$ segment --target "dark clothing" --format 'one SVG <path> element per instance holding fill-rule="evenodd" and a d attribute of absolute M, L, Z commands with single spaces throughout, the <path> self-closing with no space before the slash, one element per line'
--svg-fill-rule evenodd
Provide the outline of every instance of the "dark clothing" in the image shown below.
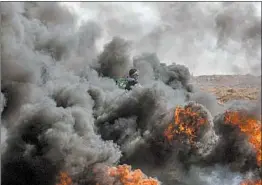
<path fill-rule="evenodd" d="M 126 90 L 130 90 L 133 88 L 131 87 L 135 85 L 139 82 L 133 78 L 127 78 L 127 83 L 125 88 Z"/>

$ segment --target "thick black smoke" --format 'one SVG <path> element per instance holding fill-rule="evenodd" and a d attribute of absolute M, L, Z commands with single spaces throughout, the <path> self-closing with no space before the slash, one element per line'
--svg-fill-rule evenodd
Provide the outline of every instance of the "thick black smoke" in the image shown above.
<path fill-rule="evenodd" d="M 74 58 L 86 37 L 80 41 L 83 31 L 82 27 L 79 31 L 74 31 L 72 36 L 72 30 L 66 28 L 75 26 L 71 21 L 65 22 L 55 15 L 52 19 L 47 15 L 51 12 L 45 10 L 46 8 L 57 15 L 62 9 L 62 18 L 65 11 L 60 5 L 54 3 L 51 9 L 47 8 L 52 4 L 38 3 L 18 3 L 1 3 L 2 27 L 1 37 L 2 51 L 1 55 L 2 59 L 2 80 L 1 87 L 2 95 L 1 99 L 2 111 L 2 122 L 7 129 L 8 127 L 6 143 L 1 149 L 2 154 L 2 177 L 3 183 L 9 184 L 13 179 L 21 179 L 21 183 L 40 184 L 38 180 L 45 179 L 50 179 L 50 182 L 42 182 L 49 184 L 54 184 L 58 171 L 63 170 L 68 171 L 70 174 L 79 173 L 90 166 L 97 161 L 112 164 L 118 161 L 121 155 L 118 146 L 109 141 L 103 141 L 100 136 L 96 134 L 92 110 L 94 102 L 87 92 L 89 84 L 74 73 L 83 72 L 75 67 L 70 73 L 70 61 L 76 59 L 83 64 L 90 64 L 91 62 L 85 59 L 85 54 L 80 58 Z M 24 179 L 20 177 L 25 173 L 17 168 L 19 164 L 25 168 L 28 172 Z M 39 13 L 44 20 L 36 19 Z M 91 51 L 93 47 L 85 49 Z M 65 31 L 61 35 L 61 30 Z M 31 180 L 26 178 L 30 176 Z"/>
<path fill-rule="evenodd" d="M 213 148 L 222 143 L 223 138 L 217 141 L 216 134 L 222 137 L 226 136 L 219 131 L 215 134 L 214 129 L 220 126 L 219 121 L 212 121 L 218 109 L 213 103 L 215 99 L 209 98 L 194 90 L 190 83 L 190 73 L 188 68 L 180 64 L 176 57 L 171 65 L 161 63 L 158 52 L 151 50 L 144 54 L 140 52 L 141 47 L 146 47 L 146 43 L 136 47 L 138 42 L 133 36 L 125 37 L 125 32 L 111 34 L 117 21 L 112 20 L 112 27 L 105 27 L 103 21 L 90 20 L 79 23 L 78 16 L 59 3 L 41 2 L 1 2 L 1 119 L 6 138 L 1 143 L 2 164 L 1 168 L 3 184 L 30 184 L 34 185 L 49 184 L 55 184 L 60 171 L 65 171 L 71 176 L 74 183 L 79 184 L 94 184 L 98 177 L 92 174 L 98 163 L 103 174 L 107 170 L 102 166 L 113 166 L 126 163 L 131 165 L 135 168 L 141 168 L 147 175 L 158 178 L 165 184 L 192 184 L 196 178 L 194 174 L 198 173 L 198 166 L 207 166 L 215 171 L 211 166 L 216 163 L 220 164 L 222 169 L 229 164 L 221 162 L 226 156 L 220 157 L 214 162 L 207 159 L 214 154 Z M 206 126 L 198 128 L 197 137 L 195 147 L 176 138 L 170 143 L 163 134 L 169 123 L 174 121 L 174 112 L 178 105 L 185 107 L 190 107 L 208 120 Z M 135 67 L 139 69 L 140 77 L 139 81 L 142 87 L 136 87 L 131 91 L 127 92 L 117 87 L 115 79 L 126 75 L 130 67 Z M 98 46 L 104 35 L 109 29 L 110 37 L 102 49 Z M 143 35 L 141 30 L 136 30 L 134 24 L 125 22 L 124 26 L 129 25 L 134 31 Z M 241 159 L 250 161 L 253 155 L 251 151 L 251 157 L 245 154 L 241 155 Z M 132 57 L 134 49 L 139 55 Z M 102 7 L 110 11 L 105 3 Z M 251 161 L 248 169 L 253 170 Z M 186 19 L 178 15 L 177 19 Z M 242 171 L 242 165 L 236 171 Z M 197 102 L 188 102 L 190 99 Z M 195 121 L 190 120 L 189 125 Z"/>
<path fill-rule="evenodd" d="M 129 63 L 130 65 L 128 53 L 129 54 L 128 48 L 129 50 L 130 45 L 128 42 L 123 39 L 118 37 L 114 37 L 111 42 L 104 47 L 104 51 L 98 56 L 98 64 L 100 65 L 98 71 L 101 75 L 108 77 L 115 78 L 119 78 L 127 74 L 129 65 Z"/>
<path fill-rule="evenodd" d="M 152 88 L 139 91 L 141 89 L 136 89 L 128 96 L 122 100 L 116 101 L 116 104 L 109 109 L 109 113 L 97 118 L 98 124 L 102 124 L 100 130 L 103 139 L 108 140 L 112 140 L 119 145 L 123 154 L 121 161 L 122 164 L 132 164 L 133 167 L 141 169 L 152 176 L 156 176 L 164 183 L 168 184 L 175 181 L 170 180 L 175 178 L 167 174 L 169 170 L 173 168 L 171 165 L 180 166 L 180 170 L 189 168 L 191 164 L 199 158 L 202 158 L 208 154 L 211 150 L 216 141 L 216 137 L 213 131 L 213 127 L 212 118 L 209 112 L 205 108 L 200 105 L 194 105 L 194 103 L 190 103 L 187 107 L 192 107 L 195 112 L 201 111 L 200 112 L 207 121 L 206 125 L 201 128 L 198 142 L 195 149 L 191 146 L 187 144 L 180 144 L 181 140 L 186 140 L 180 135 L 180 139 L 171 143 L 164 136 L 164 130 L 167 128 L 168 124 L 174 122 L 174 111 L 173 109 L 169 111 L 163 107 L 164 103 L 161 101 L 162 97 L 157 93 L 156 89 Z M 135 93 L 142 93 L 139 95 Z M 185 117 L 184 119 L 189 119 Z"/>
<path fill-rule="evenodd" d="M 240 132 L 240 128 L 238 126 L 230 124 L 226 124 L 225 117 L 228 114 L 227 111 L 237 111 L 241 113 L 241 115 L 249 117 L 252 116 L 248 109 L 244 109 L 231 107 L 230 109 L 225 112 L 221 114 L 216 116 L 214 120 L 216 133 L 220 136 L 219 141 L 216 147 L 208 157 L 205 159 L 211 163 L 218 163 L 227 164 L 234 171 L 238 171 L 245 172 L 251 170 L 258 170 L 259 168 L 256 157 L 256 150 L 253 149 L 251 144 L 248 141 L 248 136 Z M 246 122 L 242 124 L 247 124 Z"/>
<path fill-rule="evenodd" d="M 17 156 L 13 158 L 6 161 L 2 164 L 2 169 L 1 184 L 6 185 L 20 185 L 33 184 L 46 185 L 55 184 L 56 180 L 56 176 L 53 174 L 57 174 L 57 170 L 56 169 L 48 159 L 38 157 L 34 158 L 31 157 L 29 158 L 22 156 Z M 12 177 L 14 178 L 10 178 L 10 176 Z"/>
<path fill-rule="evenodd" d="M 134 66 L 140 69 L 142 74 L 142 77 L 144 77 L 143 74 L 147 74 L 149 72 L 150 75 L 150 70 L 154 72 L 151 79 L 155 80 L 159 80 L 163 81 L 166 85 L 170 86 L 174 89 L 184 89 L 190 92 L 192 91 L 192 87 L 189 85 L 190 75 L 188 68 L 184 66 L 176 64 L 173 64 L 168 66 L 164 63 L 160 63 L 160 61 L 155 53 L 144 53 L 140 56 L 137 56 L 134 60 Z"/>
<path fill-rule="evenodd" d="M 215 3 L 201 2 L 195 2 L 191 3 L 185 2 L 151 2 L 137 2 L 128 4 L 124 2 L 104 3 L 90 2 L 92 3 L 79 3 L 79 5 L 75 5 L 77 8 L 76 12 L 82 20 L 89 19 L 97 21 L 104 28 L 103 35 L 104 37 L 99 44 L 101 49 L 104 41 L 111 40 L 113 36 L 118 36 L 134 42 L 133 52 L 137 54 L 144 52 L 157 53 L 160 59 L 170 63 L 174 62 L 179 64 L 183 64 L 190 68 L 190 72 L 196 75 L 213 74 L 229 74 L 249 73 L 259 75 L 261 74 L 261 41 L 261 2 L 256 2 L 252 3 L 248 2 L 230 3 L 219 2 Z M 67 6 L 72 6 L 69 2 Z"/>

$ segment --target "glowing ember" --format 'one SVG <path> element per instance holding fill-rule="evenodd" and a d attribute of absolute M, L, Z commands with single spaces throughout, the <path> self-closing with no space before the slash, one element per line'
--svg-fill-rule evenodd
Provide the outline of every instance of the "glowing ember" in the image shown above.
<path fill-rule="evenodd" d="M 257 163 L 260 167 L 261 163 L 262 154 L 261 143 L 261 122 L 251 117 L 246 114 L 238 112 L 231 112 L 227 111 L 225 115 L 225 123 L 228 124 L 232 124 L 237 126 L 240 128 L 241 132 L 247 135 L 249 139 L 248 140 L 255 150 L 257 154 Z"/>
<path fill-rule="evenodd" d="M 69 175 L 65 172 L 60 172 L 60 180 L 59 184 L 56 185 L 72 185 L 72 180 Z"/>
<path fill-rule="evenodd" d="M 200 115 L 200 113 L 198 112 L 193 111 L 191 107 L 181 108 L 182 107 L 177 107 L 174 114 L 174 123 L 169 124 L 169 125 L 165 131 L 164 130 L 164 135 L 169 141 L 173 140 L 175 135 L 185 135 L 189 140 L 192 143 L 197 136 L 196 135 L 197 131 L 199 130 L 200 126 L 206 123 L 207 123 L 207 119 Z"/>
<path fill-rule="evenodd" d="M 262 180 L 258 180 L 254 181 L 247 180 L 242 182 L 241 181 L 240 185 L 261 185 L 262 184 Z"/>
<path fill-rule="evenodd" d="M 152 178 L 148 178 L 144 175 L 142 171 L 138 169 L 133 171 L 131 171 L 131 167 L 127 165 L 120 165 L 116 167 L 109 168 L 109 174 L 110 176 L 119 178 L 120 182 L 124 185 L 159 185 L 158 181 L 157 180 Z"/>

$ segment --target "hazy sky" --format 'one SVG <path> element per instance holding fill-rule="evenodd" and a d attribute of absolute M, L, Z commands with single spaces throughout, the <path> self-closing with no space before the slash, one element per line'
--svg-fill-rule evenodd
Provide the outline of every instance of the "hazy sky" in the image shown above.
<path fill-rule="evenodd" d="M 232 3 L 228 2 L 196 2 L 192 3 L 186 2 L 160 2 L 156 3 L 150 2 L 118 2 L 110 3 L 94 2 L 90 3 L 84 2 L 67 2 L 63 4 L 78 16 L 78 25 L 80 25 L 85 21 L 95 21 L 103 29 L 101 38 L 97 43 L 97 47 L 102 49 L 103 45 L 116 35 L 133 41 L 133 54 L 144 52 L 156 52 L 162 62 L 171 63 L 173 62 L 186 65 L 194 75 L 213 74 L 243 74 L 248 73 L 257 74 L 261 74 L 260 66 L 261 56 L 261 3 L 257 2 L 253 3 L 245 2 Z"/>

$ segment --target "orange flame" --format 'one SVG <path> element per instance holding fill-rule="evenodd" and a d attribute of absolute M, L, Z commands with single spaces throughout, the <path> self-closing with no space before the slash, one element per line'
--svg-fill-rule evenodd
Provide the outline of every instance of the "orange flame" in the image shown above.
<path fill-rule="evenodd" d="M 55 184 L 58 185 L 72 185 L 72 180 L 69 175 L 65 172 L 60 172 L 60 180 L 59 184 Z"/>
<path fill-rule="evenodd" d="M 254 181 L 246 180 L 242 182 L 241 181 L 240 185 L 261 185 L 262 184 L 262 180 L 256 180 Z"/>
<path fill-rule="evenodd" d="M 261 141 L 261 122 L 251 117 L 246 114 L 238 112 L 232 112 L 227 111 L 225 115 L 225 123 L 228 124 L 232 124 L 237 126 L 240 128 L 241 132 L 247 135 L 249 139 L 248 140 L 255 150 L 257 154 L 257 163 L 260 167 L 261 163 L 262 156 Z"/>
<path fill-rule="evenodd" d="M 131 167 L 127 165 L 120 165 L 116 167 L 109 168 L 109 175 L 113 177 L 118 177 L 120 181 L 123 185 L 159 185 L 158 181 L 156 179 L 152 178 L 147 178 L 140 169 L 139 169 L 132 171 L 131 172 Z"/>
<path fill-rule="evenodd" d="M 174 136 L 177 135 L 183 135 L 183 134 L 187 136 L 191 144 L 196 137 L 198 137 L 196 135 L 197 131 L 201 125 L 207 123 L 207 119 L 201 117 L 199 113 L 195 112 L 189 107 L 184 108 L 178 107 L 177 107 L 174 114 L 174 119 L 175 117 L 174 123 L 170 123 L 166 130 L 164 131 L 164 135 L 169 141 L 173 140 Z"/>

